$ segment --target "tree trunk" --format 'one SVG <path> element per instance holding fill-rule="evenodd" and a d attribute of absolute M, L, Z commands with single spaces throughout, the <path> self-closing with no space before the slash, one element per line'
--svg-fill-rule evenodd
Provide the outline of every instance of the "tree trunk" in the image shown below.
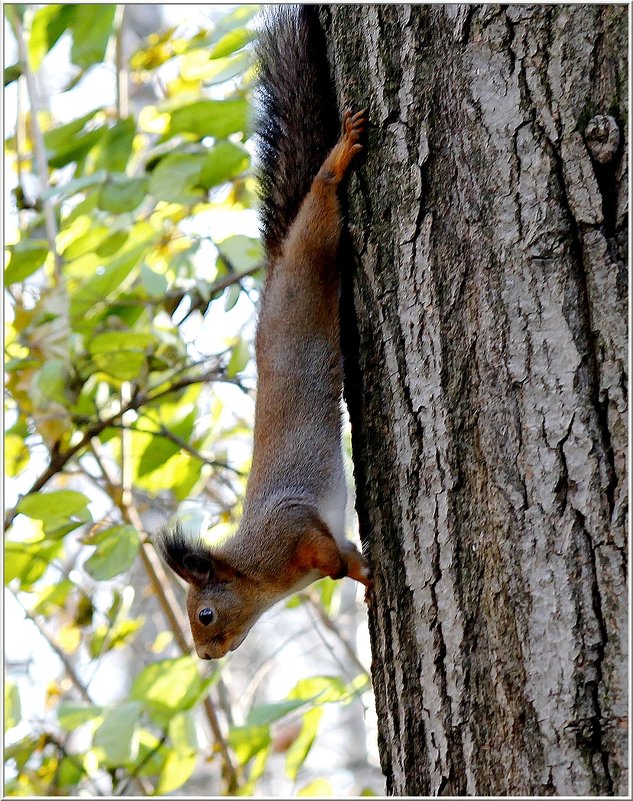
<path fill-rule="evenodd" d="M 349 186 L 350 252 L 343 256 L 346 392 L 351 418 L 361 535 L 375 571 L 375 595 L 370 616 L 381 757 L 389 794 L 564 795 L 627 794 L 627 558 L 626 554 L 627 344 L 627 7 L 621 6 L 342 5 L 322 8 L 340 107 L 369 108 L 368 150 Z"/>

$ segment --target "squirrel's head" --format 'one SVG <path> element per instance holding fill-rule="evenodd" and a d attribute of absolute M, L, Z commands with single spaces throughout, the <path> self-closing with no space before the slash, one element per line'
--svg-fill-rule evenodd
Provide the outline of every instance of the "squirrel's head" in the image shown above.
<path fill-rule="evenodd" d="M 212 549 L 200 538 L 189 540 L 178 527 L 169 531 L 163 530 L 154 540 L 158 550 L 169 566 L 189 584 L 186 605 L 197 655 L 203 659 L 220 658 L 240 645 L 258 617 L 267 605 L 262 600 L 253 581 L 242 574 L 223 558 L 213 553 Z"/>

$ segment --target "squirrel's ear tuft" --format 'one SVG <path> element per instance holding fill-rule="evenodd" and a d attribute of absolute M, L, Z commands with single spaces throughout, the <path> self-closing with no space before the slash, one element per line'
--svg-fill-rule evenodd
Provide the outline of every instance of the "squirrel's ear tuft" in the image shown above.
<path fill-rule="evenodd" d="M 208 584 L 213 574 L 213 561 L 210 551 L 200 538 L 191 539 L 185 536 L 180 525 L 172 529 L 161 529 L 152 539 L 154 545 L 169 567 L 187 582 L 196 585 Z"/>

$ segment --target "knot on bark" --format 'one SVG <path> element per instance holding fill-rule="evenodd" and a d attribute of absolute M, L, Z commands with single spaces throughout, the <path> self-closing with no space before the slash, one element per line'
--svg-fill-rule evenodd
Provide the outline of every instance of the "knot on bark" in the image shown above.
<path fill-rule="evenodd" d="M 585 130 L 585 141 L 593 159 L 600 164 L 605 164 L 611 161 L 616 155 L 620 141 L 620 132 L 619 127 L 615 119 L 609 115 L 596 115 L 589 121 Z"/>

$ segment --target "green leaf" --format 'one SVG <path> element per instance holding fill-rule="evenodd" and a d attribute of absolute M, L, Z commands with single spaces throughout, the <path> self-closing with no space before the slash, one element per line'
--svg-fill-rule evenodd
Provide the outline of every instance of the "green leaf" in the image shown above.
<path fill-rule="evenodd" d="M 17 725 L 21 718 L 21 708 L 19 692 L 16 684 L 12 682 L 6 681 L 4 689 L 4 709 L 5 731 L 12 728 Z"/>
<path fill-rule="evenodd" d="M 175 715 L 169 722 L 169 736 L 174 748 L 169 752 L 162 769 L 158 786 L 155 791 L 157 795 L 164 795 L 183 785 L 191 776 L 197 759 L 198 743 L 194 720 L 191 712 L 186 712 Z"/>
<path fill-rule="evenodd" d="M 136 126 L 134 118 L 130 116 L 117 121 L 108 131 L 96 150 L 95 169 L 104 169 L 113 173 L 125 173 L 132 150 L 133 141 L 136 133 Z"/>
<path fill-rule="evenodd" d="M 77 136 L 85 126 L 96 114 L 102 110 L 102 107 L 97 107 L 84 115 L 66 124 L 54 128 L 48 131 L 43 134 L 44 142 L 46 148 L 49 154 L 68 144 L 70 140 Z"/>
<path fill-rule="evenodd" d="M 256 4 L 243 4 L 236 7 L 218 21 L 212 35 L 210 42 L 217 42 L 226 33 L 237 27 L 243 27 L 259 12 L 261 7 Z"/>
<path fill-rule="evenodd" d="M 262 264 L 264 259 L 263 249 L 260 240 L 242 235 L 235 235 L 225 239 L 217 245 L 221 255 L 231 266 L 233 270 L 240 273 L 248 271 Z"/>
<path fill-rule="evenodd" d="M 183 755 L 171 749 L 168 753 L 162 768 L 159 781 L 155 791 L 156 795 L 163 796 L 175 790 L 183 785 L 192 775 L 197 759 L 197 752 L 191 751 Z"/>
<path fill-rule="evenodd" d="M 301 732 L 297 738 L 292 744 L 288 750 L 286 757 L 286 774 L 292 781 L 296 781 L 299 771 L 303 765 L 310 751 L 316 736 L 319 723 L 323 713 L 321 706 L 307 711 L 303 717 L 303 723 Z"/>
<path fill-rule="evenodd" d="M 44 530 L 52 530 L 75 516 L 81 516 L 82 522 L 89 502 L 88 498 L 80 492 L 69 490 L 31 493 L 22 498 L 17 507 L 18 511 L 32 518 L 44 521 Z"/>
<path fill-rule="evenodd" d="M 92 254 L 108 235 L 109 229 L 106 225 L 90 224 L 90 218 L 85 217 L 81 219 L 85 226 L 86 230 L 80 233 L 74 238 L 70 240 L 63 250 L 62 254 L 65 261 L 69 262 L 87 254 Z"/>
<path fill-rule="evenodd" d="M 337 591 L 340 587 L 339 583 L 329 578 L 326 578 L 319 581 L 315 586 L 318 593 L 320 602 L 323 608 L 328 615 L 332 613 L 332 607 L 333 599 L 338 596 Z"/>
<path fill-rule="evenodd" d="M 237 28 L 224 35 L 213 48 L 210 53 L 210 58 L 219 58 L 224 57 L 243 47 L 254 39 L 256 35 L 255 32 L 246 28 Z"/>
<path fill-rule="evenodd" d="M 59 788 L 72 788 L 76 786 L 84 774 L 84 769 L 82 765 L 77 762 L 76 757 L 64 757 L 60 762 L 57 771 L 57 783 Z"/>
<path fill-rule="evenodd" d="M 197 186 L 200 174 L 206 157 L 202 154 L 174 153 L 167 156 L 160 161 L 151 174 L 149 185 L 149 192 L 157 199 L 186 204 L 196 202 L 204 197 L 203 193 Z"/>
<path fill-rule="evenodd" d="M 189 711 L 177 714 L 170 720 L 168 730 L 170 739 L 175 749 L 178 753 L 184 754 L 197 749 L 198 745 L 195 722 L 192 713 Z"/>
<path fill-rule="evenodd" d="M 249 345 L 245 338 L 240 337 L 235 345 L 234 345 L 230 359 L 227 365 L 226 372 L 227 377 L 232 378 L 245 368 L 250 358 Z"/>
<path fill-rule="evenodd" d="M 137 727 L 136 732 L 136 737 L 138 744 L 138 752 L 133 762 L 128 763 L 127 770 L 136 772 L 142 776 L 154 776 L 162 770 L 166 757 L 170 750 L 152 733 L 146 729 Z"/>
<path fill-rule="evenodd" d="M 83 283 L 72 292 L 70 300 L 70 313 L 74 330 L 85 330 L 85 318 L 89 316 L 95 306 L 111 299 L 122 292 L 130 275 L 146 252 L 149 242 L 143 242 L 132 247 L 120 254 L 98 272 Z"/>
<path fill-rule="evenodd" d="M 40 268 L 43 264 L 49 251 L 48 243 L 44 240 L 22 240 L 9 247 L 10 255 L 10 260 L 5 271 L 5 283 L 9 285 L 23 280 Z"/>
<path fill-rule="evenodd" d="M 73 703 L 61 703 L 57 709 L 57 715 L 58 721 L 62 729 L 66 731 L 72 731 L 87 722 L 101 715 L 104 709 L 99 706 L 89 706 Z"/>
<path fill-rule="evenodd" d="M 146 291 L 148 296 L 155 298 L 164 298 L 167 292 L 168 287 L 168 283 L 165 276 L 156 272 L 144 263 L 141 268 L 140 282 Z"/>
<path fill-rule="evenodd" d="M 181 450 L 180 445 L 156 433 L 152 438 L 140 457 L 136 470 L 137 477 L 143 477 L 158 469 L 162 469 L 169 458 Z M 196 412 L 194 408 L 182 420 L 171 423 L 166 427 L 181 440 L 188 441 L 191 437 L 196 416 Z"/>
<path fill-rule="evenodd" d="M 228 99 L 226 100 L 202 100 L 194 102 L 171 111 L 170 116 L 169 136 L 179 133 L 191 133 L 201 138 L 207 136 L 219 138 L 227 138 L 230 134 L 240 131 L 244 132 L 248 131 L 249 107 L 248 102 L 243 99 Z"/>
<path fill-rule="evenodd" d="M 6 584 L 16 578 L 20 579 L 21 589 L 27 590 L 44 575 L 51 561 L 61 553 L 62 547 L 60 542 L 48 540 L 41 540 L 33 543 L 6 541 L 4 548 L 4 579 Z"/>
<path fill-rule="evenodd" d="M 234 55 L 215 59 L 210 58 L 207 49 L 197 49 L 190 52 L 183 57 L 181 63 L 181 77 L 183 81 L 202 81 L 205 86 L 216 85 L 245 73 L 254 61 L 253 51 L 243 50 Z"/>
<path fill-rule="evenodd" d="M 100 4 L 88 5 L 80 4 L 75 6 L 75 14 L 71 26 L 73 34 L 73 42 L 71 50 L 71 61 L 78 66 L 85 68 L 103 60 L 110 35 L 112 34 L 113 21 L 116 8 L 115 4 Z"/>
<path fill-rule="evenodd" d="M 251 52 L 247 51 L 243 51 L 226 58 L 216 59 L 209 62 L 209 66 L 202 77 L 205 86 L 214 86 L 234 78 L 246 72 L 253 62 L 253 56 Z"/>
<path fill-rule="evenodd" d="M 216 676 L 204 680 L 200 677 L 197 664 L 191 656 L 187 656 L 159 661 L 148 666 L 135 677 L 130 693 L 130 698 L 141 701 L 154 721 L 161 725 L 167 724 L 174 714 L 190 709 L 198 702 Z"/>
<path fill-rule="evenodd" d="M 4 753 L 5 763 L 11 760 L 15 760 L 16 764 L 17 770 L 21 772 L 34 751 L 41 746 L 41 741 L 39 737 L 35 737 L 27 736 L 16 743 L 8 747 L 5 743 Z M 6 785 L 3 791 L 8 795 Z"/>
<path fill-rule="evenodd" d="M 93 356 L 94 367 L 109 375 L 120 380 L 133 380 L 143 373 L 143 369 L 146 365 L 148 348 L 156 344 L 156 339 L 151 334 L 128 332 L 110 332 L 97 335 L 88 347 Z"/>
<path fill-rule="evenodd" d="M 134 731 L 142 712 L 142 705 L 135 701 L 127 701 L 113 707 L 106 715 L 102 723 L 96 730 L 93 737 L 93 748 L 97 753 L 101 762 L 110 767 L 120 766 L 134 758 L 135 754 Z"/>
<path fill-rule="evenodd" d="M 61 582 L 47 586 L 38 593 L 36 602 L 31 610 L 33 614 L 40 614 L 49 615 L 53 610 L 64 606 L 67 598 L 74 585 L 70 580 L 64 578 Z"/>
<path fill-rule="evenodd" d="M 128 569 L 133 562 L 138 552 L 140 541 L 138 533 L 132 525 L 121 525 L 106 529 L 107 537 L 98 543 L 95 552 L 84 562 L 84 568 L 94 579 L 101 580 L 109 579 Z"/>
<path fill-rule="evenodd" d="M 145 352 L 149 348 L 157 343 L 156 338 L 151 334 L 142 332 L 126 331 L 118 331 L 116 332 L 108 332 L 96 335 L 89 344 L 89 351 L 93 354 L 99 354 L 115 352 L 121 350 L 133 350 Z"/>
<path fill-rule="evenodd" d="M 275 703 L 262 704 L 252 708 L 248 715 L 247 724 L 251 726 L 267 725 L 283 717 L 293 711 L 315 700 L 318 696 L 312 698 L 303 700 L 298 699 L 286 700 Z"/>
<path fill-rule="evenodd" d="M 224 307 L 225 312 L 231 310 L 236 304 L 238 300 L 242 290 L 242 288 L 238 282 L 229 287 L 226 293 Z"/>
<path fill-rule="evenodd" d="M 72 135 L 59 146 L 48 158 L 50 168 L 59 169 L 71 163 L 80 161 L 101 139 L 107 131 L 107 125 L 101 125 L 95 128 L 76 135 Z"/>
<path fill-rule="evenodd" d="M 300 680 L 291 691 L 288 695 L 288 699 L 300 699 L 309 700 L 319 695 L 319 703 L 329 703 L 347 700 L 350 696 L 350 690 L 343 680 L 338 676 L 316 676 Z"/>
<path fill-rule="evenodd" d="M 124 175 L 113 174 L 108 177 L 99 190 L 97 202 L 99 208 L 114 214 L 130 212 L 137 208 L 147 196 L 148 188 L 148 180 L 144 177 L 129 178 Z"/>
<path fill-rule="evenodd" d="M 203 162 L 201 171 L 197 180 L 199 186 L 207 189 L 225 182 L 242 172 L 248 167 L 250 160 L 248 151 L 243 147 L 228 141 L 220 141 L 209 151 Z"/>
<path fill-rule="evenodd" d="M 68 182 L 55 185 L 48 189 L 40 195 L 41 199 L 47 199 L 56 195 L 60 195 L 64 197 L 70 196 L 93 186 L 101 183 L 106 179 L 107 173 L 102 170 L 98 172 L 89 174 Z"/>
<path fill-rule="evenodd" d="M 263 749 L 267 748 L 271 741 L 270 728 L 266 725 L 259 726 L 232 727 L 229 732 L 228 739 L 229 744 L 235 753 L 240 765 L 245 766 L 259 752 Z"/>
<path fill-rule="evenodd" d="M 68 371 L 66 363 L 60 359 L 51 359 L 43 364 L 41 368 L 37 371 L 33 379 L 34 387 L 44 400 L 56 402 L 64 406 L 68 403 L 66 392 L 68 384 Z"/>
<path fill-rule="evenodd" d="M 125 229 L 113 232 L 110 236 L 103 240 L 96 250 L 96 255 L 102 258 L 106 258 L 117 252 L 127 241 L 129 234 Z M 141 270 L 145 269 L 145 265 L 143 265 Z"/>
<path fill-rule="evenodd" d="M 55 4 L 42 6 L 33 15 L 28 43 L 29 62 L 32 70 L 38 71 L 45 56 L 53 47 L 62 35 L 72 23 L 75 15 L 76 4 Z"/>
<path fill-rule="evenodd" d="M 22 74 L 22 66 L 18 63 L 14 64 L 4 68 L 4 85 L 5 87 L 19 78 Z"/>

